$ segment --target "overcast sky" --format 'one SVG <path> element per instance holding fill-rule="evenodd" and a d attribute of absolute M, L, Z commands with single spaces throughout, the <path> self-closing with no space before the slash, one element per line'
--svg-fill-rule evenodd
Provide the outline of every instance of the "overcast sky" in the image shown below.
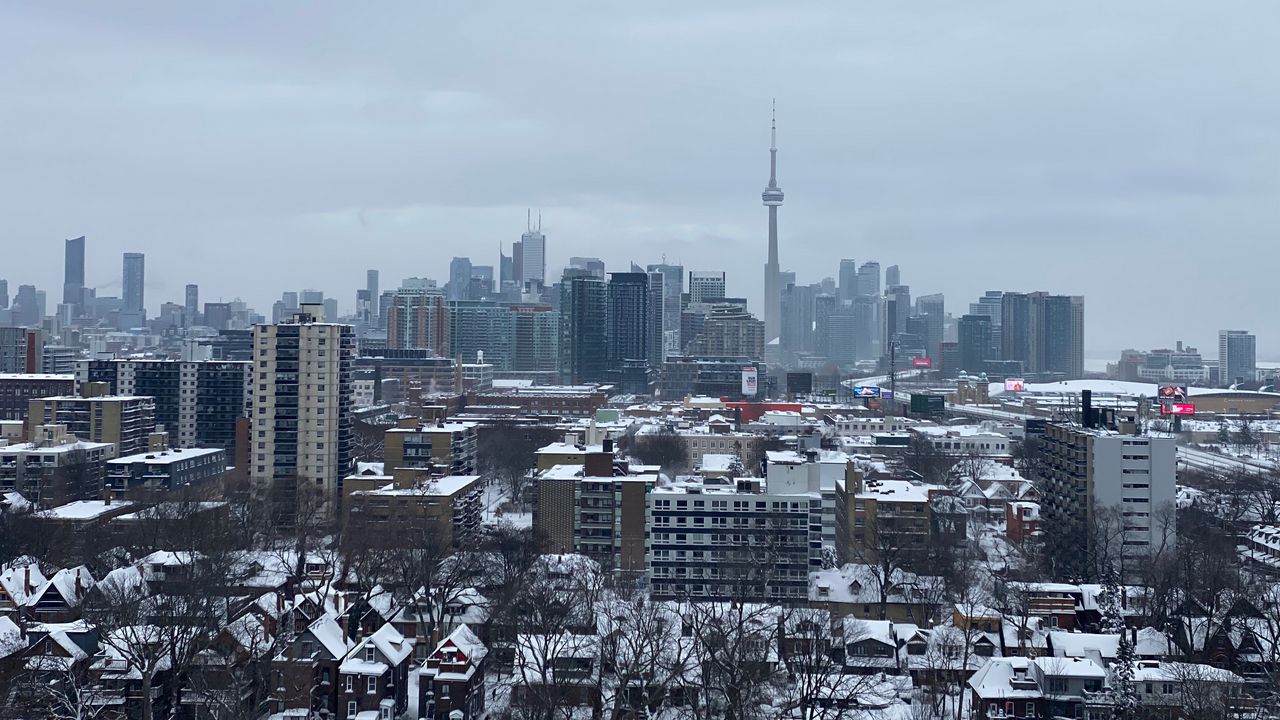
<path fill-rule="evenodd" d="M 88 235 L 87 283 L 117 295 L 123 251 L 146 252 L 149 311 L 197 281 L 204 301 L 241 297 L 265 312 L 283 289 L 320 288 L 349 310 L 366 268 L 379 268 L 384 289 L 413 274 L 444 280 L 453 255 L 489 265 L 524 230 L 526 207 L 542 208 L 552 274 L 572 255 L 599 255 L 614 269 L 666 259 L 693 269 L 727 269 L 730 292 L 759 300 L 766 247 L 766 214 L 759 195 L 767 179 L 769 99 L 778 100 L 781 261 L 804 283 L 835 275 L 840 258 L 898 264 L 914 295 L 940 291 L 957 317 L 983 289 L 1044 290 L 1086 296 L 1086 356 L 1190 341 L 1216 357 L 1216 330 L 1228 326 L 1256 331 L 1261 356 L 1280 356 L 1280 335 L 1274 332 L 1280 168 L 1280 3 L 1200 0 L 756 3 L 664 2 L 374 2 L 58 3 L 4 2 L 0 33 L 0 127 L 1 277 L 61 294 L 62 238 Z"/>

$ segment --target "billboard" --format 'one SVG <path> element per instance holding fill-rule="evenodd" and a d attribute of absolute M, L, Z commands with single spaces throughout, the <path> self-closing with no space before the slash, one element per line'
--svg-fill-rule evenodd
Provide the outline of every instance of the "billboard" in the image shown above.
<path fill-rule="evenodd" d="M 756 396 L 758 389 L 758 371 L 756 367 L 752 366 L 743 366 L 741 376 L 741 393 L 745 396 Z"/>
<path fill-rule="evenodd" d="M 1026 390 L 1026 384 L 1024 379 L 1020 378 L 1006 378 L 1004 385 L 1005 392 L 1022 392 Z"/>
<path fill-rule="evenodd" d="M 1157 396 L 1161 402 L 1185 402 L 1188 396 L 1188 390 L 1186 385 L 1171 383 L 1163 383 L 1158 385 Z"/>
<path fill-rule="evenodd" d="M 926 369 L 932 368 L 932 359 L 927 357 L 911 358 L 911 368 Z"/>
<path fill-rule="evenodd" d="M 1162 404 L 1161 409 L 1161 413 L 1167 415 L 1195 415 L 1195 405 L 1188 403 L 1171 403 Z"/>
<path fill-rule="evenodd" d="M 877 386 L 852 386 L 852 392 L 853 396 L 859 398 L 879 398 L 881 395 L 881 389 Z"/>
<path fill-rule="evenodd" d="M 940 414 L 945 412 L 945 396 L 941 395 L 926 395 L 915 393 L 911 394 L 911 401 L 910 408 L 912 413 L 921 414 Z"/>

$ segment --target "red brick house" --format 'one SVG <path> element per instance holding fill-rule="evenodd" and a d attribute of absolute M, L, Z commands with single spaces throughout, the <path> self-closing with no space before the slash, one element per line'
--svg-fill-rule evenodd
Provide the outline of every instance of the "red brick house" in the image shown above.
<path fill-rule="evenodd" d="M 389 622 L 356 644 L 340 665 L 337 710 L 338 720 L 354 720 L 363 713 L 375 713 L 379 720 L 391 720 L 400 716 L 407 707 L 408 678 L 415 641 L 406 638 Z"/>
<path fill-rule="evenodd" d="M 482 717 L 485 711 L 485 659 L 489 651 L 466 624 L 459 626 L 434 649 L 419 669 L 418 698 L 419 717 L 429 720 L 447 720 L 452 712 L 461 710 L 463 720 L 472 720 Z"/>

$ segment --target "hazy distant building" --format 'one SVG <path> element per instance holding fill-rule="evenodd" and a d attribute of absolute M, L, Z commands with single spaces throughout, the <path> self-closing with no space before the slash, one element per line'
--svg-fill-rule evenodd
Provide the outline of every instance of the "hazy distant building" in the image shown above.
<path fill-rule="evenodd" d="M 560 315 L 549 305 L 541 304 L 518 304 L 510 306 L 513 322 L 511 364 L 511 371 L 526 373 L 553 373 L 558 370 L 560 345 L 559 326 Z"/>
<path fill-rule="evenodd" d="M 462 363 L 479 363 L 482 352 L 484 363 L 491 364 L 500 372 L 511 369 L 513 330 L 513 315 L 510 307 L 495 302 L 463 300 L 448 302 L 450 352 L 452 357 L 461 357 Z"/>
<path fill-rule="evenodd" d="M 663 302 L 662 311 L 662 322 L 663 352 L 669 354 L 678 353 L 681 346 L 680 329 L 680 319 L 682 300 L 684 289 L 684 269 L 681 265 L 649 264 L 646 269 L 651 273 L 660 273 L 662 277 Z"/>
<path fill-rule="evenodd" d="M 46 372 L 43 363 L 44 333 L 40 328 L 8 327 L 0 327 L 0 373 L 39 373 Z"/>
<path fill-rule="evenodd" d="M 1256 337 L 1244 330 L 1219 330 L 1219 362 L 1221 384 L 1230 385 L 1242 382 L 1251 382 L 1257 379 L 1256 354 Z"/>
<path fill-rule="evenodd" d="M 888 289 L 894 286 L 902 285 L 901 280 L 900 270 L 898 265 L 892 265 L 885 269 L 884 280 L 885 285 Z"/>
<path fill-rule="evenodd" d="M 1024 293 L 1007 293 L 1001 297 L 1001 360 L 1021 362 L 1025 374 L 1045 378 L 1079 378 L 1083 376 L 1083 298 L 1079 296 L 1052 295 L 1044 292 Z"/>
<path fill-rule="evenodd" d="M 81 310 L 84 301 L 85 263 L 85 236 L 65 240 L 64 253 L 64 276 L 63 303 Z"/>
<path fill-rule="evenodd" d="M 546 283 L 546 237 L 541 230 L 541 215 L 539 214 L 536 230 L 530 219 L 527 231 L 522 235 L 520 243 L 520 271 L 519 280 L 526 283 L 532 281 Z"/>
<path fill-rule="evenodd" d="M 221 302 L 213 303 L 206 302 L 204 305 L 203 324 L 216 330 L 226 330 L 231 329 L 232 309 L 230 303 L 225 303 Z"/>
<path fill-rule="evenodd" d="M 199 289 L 197 284 L 188 284 L 185 286 L 184 309 L 184 319 L 187 326 L 197 325 L 199 319 Z"/>
<path fill-rule="evenodd" d="M 940 294 L 930 294 L 918 298 L 916 302 L 917 308 L 917 314 L 925 319 L 924 351 L 927 357 L 939 359 L 940 346 L 943 339 L 945 316 L 944 296 Z"/>
<path fill-rule="evenodd" d="M 380 299 L 379 284 L 379 271 L 375 269 L 370 269 L 366 271 L 366 288 L 370 303 L 369 313 L 372 319 L 379 317 L 380 310 L 379 297 Z"/>
<path fill-rule="evenodd" d="M 4 279 L 0 279 L 0 309 L 5 309 L 9 307 L 9 296 L 8 281 Z"/>
<path fill-rule="evenodd" d="M 446 300 L 467 300 L 471 299 L 469 295 L 470 283 L 472 272 L 472 264 L 469 257 L 455 257 L 450 261 L 449 272 L 449 278 L 446 288 Z"/>
<path fill-rule="evenodd" d="M 725 271 L 689 271 L 689 300 L 690 304 L 699 303 L 705 303 L 725 297 L 727 291 Z"/>
<path fill-rule="evenodd" d="M 145 320 L 145 255 L 141 253 L 123 253 L 122 299 L 124 311 Z"/>
<path fill-rule="evenodd" d="M 854 259 L 842 259 L 839 266 L 838 289 L 838 297 L 842 303 L 850 302 L 858 293 L 858 267 Z"/>
<path fill-rule="evenodd" d="M 742 357 L 757 360 L 762 357 L 765 341 L 765 330 L 763 322 L 737 304 L 714 304 L 703 318 L 700 331 L 689 345 L 689 355 L 705 357 Z"/>
<path fill-rule="evenodd" d="M 863 297 L 879 297 L 881 293 L 881 274 L 879 262 L 869 261 L 860 266 L 857 274 L 856 295 Z"/>

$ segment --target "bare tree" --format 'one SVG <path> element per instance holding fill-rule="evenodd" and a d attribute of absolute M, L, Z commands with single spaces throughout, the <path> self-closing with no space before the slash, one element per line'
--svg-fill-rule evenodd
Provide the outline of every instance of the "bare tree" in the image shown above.
<path fill-rule="evenodd" d="M 630 453 L 644 464 L 660 466 L 663 472 L 669 475 L 678 473 L 688 468 L 690 464 L 690 454 L 685 440 L 672 430 L 664 429 L 657 432 L 638 435 Z"/>
<path fill-rule="evenodd" d="M 530 486 L 532 473 L 536 466 L 536 451 L 557 439 L 556 430 L 543 427 L 528 427 L 509 422 L 499 422 L 481 430 L 478 437 L 477 455 L 480 459 L 482 474 L 497 481 L 505 490 L 509 500 L 518 507 L 525 508 L 527 491 Z"/>

